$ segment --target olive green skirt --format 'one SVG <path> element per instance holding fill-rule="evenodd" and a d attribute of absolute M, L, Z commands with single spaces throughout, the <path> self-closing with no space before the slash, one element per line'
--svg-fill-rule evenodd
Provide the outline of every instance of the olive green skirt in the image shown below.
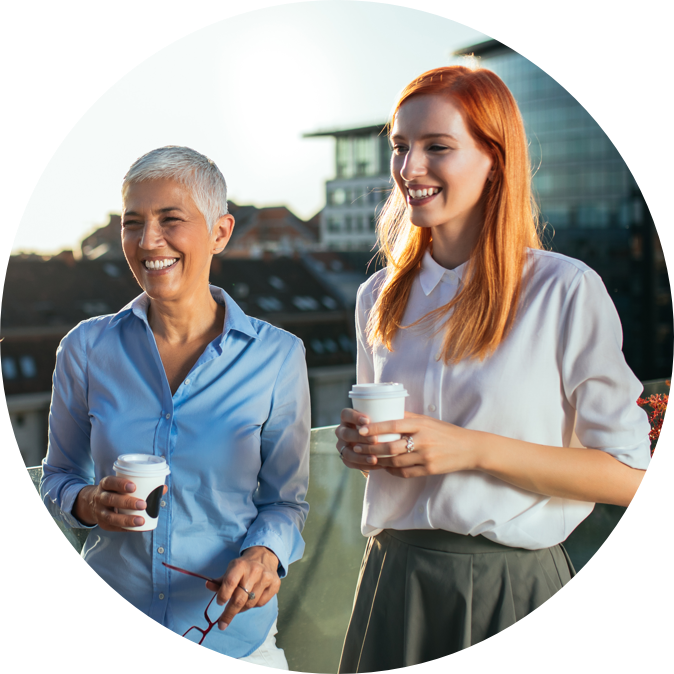
<path fill-rule="evenodd" d="M 575 575 L 572 563 L 562 545 L 536 550 L 509 547 L 490 541 L 482 536 L 465 536 L 440 530 L 384 531 L 369 539 L 362 564 L 352 613 L 343 648 L 339 673 L 374 672 L 422 663 L 448 655 L 484 640 L 510 626 L 545 602 Z"/>

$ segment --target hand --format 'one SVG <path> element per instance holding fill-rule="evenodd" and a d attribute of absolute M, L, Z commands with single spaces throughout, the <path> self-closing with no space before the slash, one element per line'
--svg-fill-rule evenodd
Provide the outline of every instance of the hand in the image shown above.
<path fill-rule="evenodd" d="M 349 468 L 359 470 L 365 474 L 371 470 L 381 469 L 382 467 L 377 464 L 377 458 L 368 454 L 354 453 L 353 446 L 358 443 L 366 442 L 359 433 L 358 429 L 369 424 L 369 418 L 366 416 L 350 408 L 344 408 L 341 413 L 341 424 L 334 430 L 338 440 L 336 444 L 337 449 L 340 453 L 344 465 Z"/>
<path fill-rule="evenodd" d="M 267 603 L 278 593 L 281 583 L 278 573 L 279 560 L 275 554 L 267 548 L 262 546 L 255 546 L 245 550 L 240 557 L 230 562 L 224 575 L 215 583 L 208 581 L 205 586 L 210 590 L 217 593 L 216 603 L 221 606 L 226 604 L 225 609 L 218 621 L 218 628 L 224 631 L 238 613 L 259 606 L 263 606 Z M 248 595 L 242 588 L 254 593 L 255 599 L 249 599 Z"/>
<path fill-rule="evenodd" d="M 361 457 L 368 461 L 376 460 L 376 467 L 382 468 L 392 475 L 404 478 L 450 473 L 465 470 L 479 470 L 480 458 L 474 441 L 476 437 L 475 432 L 427 416 L 406 412 L 404 419 L 361 425 L 356 431 L 358 438 L 353 435 L 353 430 L 342 434 L 349 443 L 349 448 L 344 451 L 345 456 L 349 451 L 348 460 L 352 461 L 352 455 Z M 413 438 L 414 450 L 407 453 L 407 438 L 381 444 L 377 442 L 377 435 L 396 433 Z M 390 458 L 382 455 L 395 455 Z"/>
<path fill-rule="evenodd" d="M 107 531 L 128 531 L 122 527 L 141 526 L 146 521 L 140 516 L 120 514 L 117 509 L 145 510 L 147 506 L 146 501 L 135 498 L 132 494 L 136 488 L 135 484 L 128 479 L 114 476 L 106 476 L 95 486 L 86 486 L 78 493 L 72 511 L 74 516 L 80 521 L 88 525 L 97 525 Z M 165 494 L 168 486 L 164 486 Z"/>

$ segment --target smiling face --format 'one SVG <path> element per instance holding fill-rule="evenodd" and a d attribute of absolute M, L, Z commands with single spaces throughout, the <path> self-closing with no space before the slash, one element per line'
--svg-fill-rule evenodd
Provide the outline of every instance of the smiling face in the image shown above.
<path fill-rule="evenodd" d="M 162 301 L 188 300 L 207 286 L 212 255 L 222 250 L 231 236 L 234 220 L 231 215 L 224 216 L 215 223 L 212 233 L 208 231 L 206 220 L 194 203 L 189 188 L 175 180 L 167 179 L 159 179 L 130 184 L 124 196 L 124 208 L 122 218 L 122 243 L 125 256 L 139 284 L 152 299 Z"/>
<path fill-rule="evenodd" d="M 391 165 L 392 176 L 407 202 L 411 222 L 416 226 L 439 228 L 443 231 L 433 231 L 434 239 L 445 235 L 476 240 L 483 222 L 482 198 L 486 182 L 491 176 L 492 158 L 470 133 L 460 110 L 448 95 L 420 95 L 411 98 L 402 104 L 396 115 L 391 135 L 393 150 Z"/>

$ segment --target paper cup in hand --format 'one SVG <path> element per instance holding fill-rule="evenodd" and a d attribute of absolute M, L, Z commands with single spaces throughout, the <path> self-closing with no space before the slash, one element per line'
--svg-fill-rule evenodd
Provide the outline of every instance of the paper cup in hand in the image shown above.
<path fill-rule="evenodd" d="M 116 475 L 132 481 L 136 486 L 133 496 L 146 502 L 147 506 L 146 510 L 119 509 L 119 513 L 143 517 L 145 521 L 144 525 L 124 528 L 131 531 L 143 531 L 154 530 L 157 526 L 160 507 L 166 476 L 171 473 L 164 458 L 146 454 L 126 454 L 118 457 L 113 466 Z"/>
<path fill-rule="evenodd" d="M 403 385 L 398 383 L 376 383 L 372 384 L 358 384 L 353 386 L 349 394 L 354 409 L 368 417 L 372 423 L 395 420 L 404 418 L 405 404 L 405 399 L 408 395 Z M 392 442 L 400 439 L 400 434 L 383 434 L 378 436 L 378 443 Z"/>

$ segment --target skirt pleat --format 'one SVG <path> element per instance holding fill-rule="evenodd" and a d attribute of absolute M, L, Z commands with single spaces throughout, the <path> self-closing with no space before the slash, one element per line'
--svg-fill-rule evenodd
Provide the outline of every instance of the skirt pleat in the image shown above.
<path fill-rule="evenodd" d="M 385 530 L 368 541 L 361 569 L 351 618 L 345 639 L 339 670 L 342 674 L 381 671 L 427 662 L 461 650 L 497 634 L 537 608 L 562 587 L 576 573 L 562 545 L 540 550 L 528 550 L 504 546 L 480 537 L 463 536 L 443 531 L 405 531 Z"/>

